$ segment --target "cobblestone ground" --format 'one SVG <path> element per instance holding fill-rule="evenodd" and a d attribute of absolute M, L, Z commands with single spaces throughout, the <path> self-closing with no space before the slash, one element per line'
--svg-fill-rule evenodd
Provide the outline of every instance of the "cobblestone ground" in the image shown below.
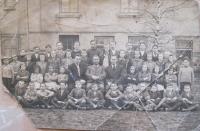
<path fill-rule="evenodd" d="M 61 129 L 94 130 L 101 130 L 124 131 L 180 131 L 200 131 L 200 111 L 190 112 L 147 112 L 149 113 L 141 112 L 125 111 L 103 110 L 92 110 L 84 111 L 66 110 L 32 109 L 24 109 L 38 128 L 46 128 Z M 194 85 L 193 91 L 195 96 L 195 100 L 200 103 L 200 82 L 195 82 L 195 87 Z"/>

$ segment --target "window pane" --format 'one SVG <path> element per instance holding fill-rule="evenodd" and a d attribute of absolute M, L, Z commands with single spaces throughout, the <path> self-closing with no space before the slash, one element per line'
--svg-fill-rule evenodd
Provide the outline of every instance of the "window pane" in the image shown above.
<path fill-rule="evenodd" d="M 18 37 L 14 38 L 13 36 L 2 36 L 2 39 L 1 44 L 2 42 L 1 47 L 2 53 L 2 57 L 6 57 L 4 56 L 8 57 L 12 57 L 13 55 L 17 55 L 18 53 Z"/>
<path fill-rule="evenodd" d="M 110 42 L 114 40 L 114 37 L 112 36 L 95 36 L 95 40 L 97 45 L 100 46 L 108 46 Z"/>
<path fill-rule="evenodd" d="M 61 9 L 62 7 L 62 12 L 70 12 L 68 13 L 78 12 L 78 0 L 62 0 L 61 6 L 62 4 Z"/>
<path fill-rule="evenodd" d="M 79 41 L 79 36 L 77 35 L 60 35 L 59 38 L 59 42 L 60 40 L 63 44 L 63 48 L 66 49 L 73 49 L 75 41 Z"/>

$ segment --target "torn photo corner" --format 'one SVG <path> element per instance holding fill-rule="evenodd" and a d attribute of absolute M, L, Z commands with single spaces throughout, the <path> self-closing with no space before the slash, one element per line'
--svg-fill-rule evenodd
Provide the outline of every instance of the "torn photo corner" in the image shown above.
<path fill-rule="evenodd" d="M 200 125 L 200 50 L 200 0 L 109 0 L 105 1 L 95 0 L 5 0 L 0 2 L 0 44 L 1 72 L 0 74 L 2 86 L 0 94 L 1 98 L 0 103 L 0 131 L 16 129 L 22 131 L 28 128 L 33 129 L 32 122 L 37 129 L 62 130 L 70 129 L 75 130 L 85 130 L 142 131 L 146 130 L 151 131 L 166 131 L 170 130 L 183 131 L 200 131 Z"/>

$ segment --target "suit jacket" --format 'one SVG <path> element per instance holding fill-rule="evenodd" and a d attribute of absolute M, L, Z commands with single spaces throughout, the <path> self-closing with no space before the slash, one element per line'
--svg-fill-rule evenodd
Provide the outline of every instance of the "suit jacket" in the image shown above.
<path fill-rule="evenodd" d="M 118 59 L 119 55 L 119 51 L 117 50 L 116 49 L 114 53 L 111 49 L 109 49 L 108 53 L 109 63 L 110 66 L 111 62 L 110 63 L 111 56 L 115 55 L 115 57 L 116 55 Z"/>
<path fill-rule="evenodd" d="M 111 65 L 107 67 L 106 70 L 106 79 L 110 80 L 114 82 L 121 83 L 121 81 L 123 77 L 124 75 L 125 77 L 125 71 L 124 67 L 120 65 L 116 65 L 115 69 L 114 67 L 113 69 L 112 65 Z"/>
<path fill-rule="evenodd" d="M 145 51 L 142 55 L 140 51 L 140 59 L 145 60 L 143 61 L 147 61 L 147 53 Z"/>
<path fill-rule="evenodd" d="M 87 79 L 88 77 L 88 82 L 101 82 L 99 83 L 103 82 L 104 79 L 106 75 L 104 67 L 99 65 L 92 65 L 88 67 L 86 73 Z M 98 78 L 100 79 L 94 80 L 92 77 L 93 75 L 96 76 L 100 77 Z"/>
<path fill-rule="evenodd" d="M 39 53 L 37 57 L 36 54 L 33 54 L 31 57 L 31 61 L 34 62 L 36 62 L 40 60 L 40 56 Z"/>
<path fill-rule="evenodd" d="M 69 82 L 74 82 L 79 79 L 87 79 L 85 77 L 86 69 L 87 71 L 87 66 L 84 62 L 80 62 L 79 66 L 80 70 L 80 74 L 79 76 L 78 69 L 75 63 L 73 63 L 70 65 L 69 66 Z"/>

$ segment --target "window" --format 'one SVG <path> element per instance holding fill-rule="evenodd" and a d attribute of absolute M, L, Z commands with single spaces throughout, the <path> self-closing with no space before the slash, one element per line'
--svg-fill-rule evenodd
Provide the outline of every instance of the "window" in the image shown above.
<path fill-rule="evenodd" d="M 98 47 L 109 47 L 110 42 L 114 40 L 114 36 L 95 36 L 95 40 Z"/>
<path fill-rule="evenodd" d="M 148 37 L 146 36 L 129 36 L 128 38 L 128 42 L 132 43 L 133 45 L 134 50 L 135 49 L 139 47 L 140 42 L 144 42 L 147 43 L 148 41 Z M 151 46 L 149 45 L 145 44 L 148 46 Z M 148 47 L 147 46 L 147 48 L 148 48 Z"/>
<path fill-rule="evenodd" d="M 15 5 L 17 4 L 17 0 L 4 0 L 4 10 L 15 10 Z"/>
<path fill-rule="evenodd" d="M 138 10 L 139 0 L 121 0 L 121 4 L 120 2 L 121 7 L 119 16 L 122 17 L 128 17 L 131 16 L 129 17 L 136 16 L 138 15 Z"/>
<path fill-rule="evenodd" d="M 78 18 L 80 17 L 79 8 L 79 0 L 60 0 L 59 9 L 59 13 L 58 17 L 74 18 Z"/>
<path fill-rule="evenodd" d="M 187 58 L 192 59 L 193 51 L 193 41 L 191 40 L 176 40 L 176 54 L 178 58 L 180 55 L 186 55 L 186 57 L 189 57 Z"/>
<path fill-rule="evenodd" d="M 2 36 L 1 43 L 2 43 L 1 46 L 1 53 L 2 57 L 11 57 L 18 54 L 19 46 L 18 41 L 18 37 L 13 36 L 9 35 L 7 36 Z"/>
<path fill-rule="evenodd" d="M 79 36 L 77 35 L 60 35 L 59 37 L 59 41 L 63 43 L 63 46 L 64 50 L 67 49 L 73 49 L 74 45 L 75 42 L 78 41 L 79 41 Z"/>

